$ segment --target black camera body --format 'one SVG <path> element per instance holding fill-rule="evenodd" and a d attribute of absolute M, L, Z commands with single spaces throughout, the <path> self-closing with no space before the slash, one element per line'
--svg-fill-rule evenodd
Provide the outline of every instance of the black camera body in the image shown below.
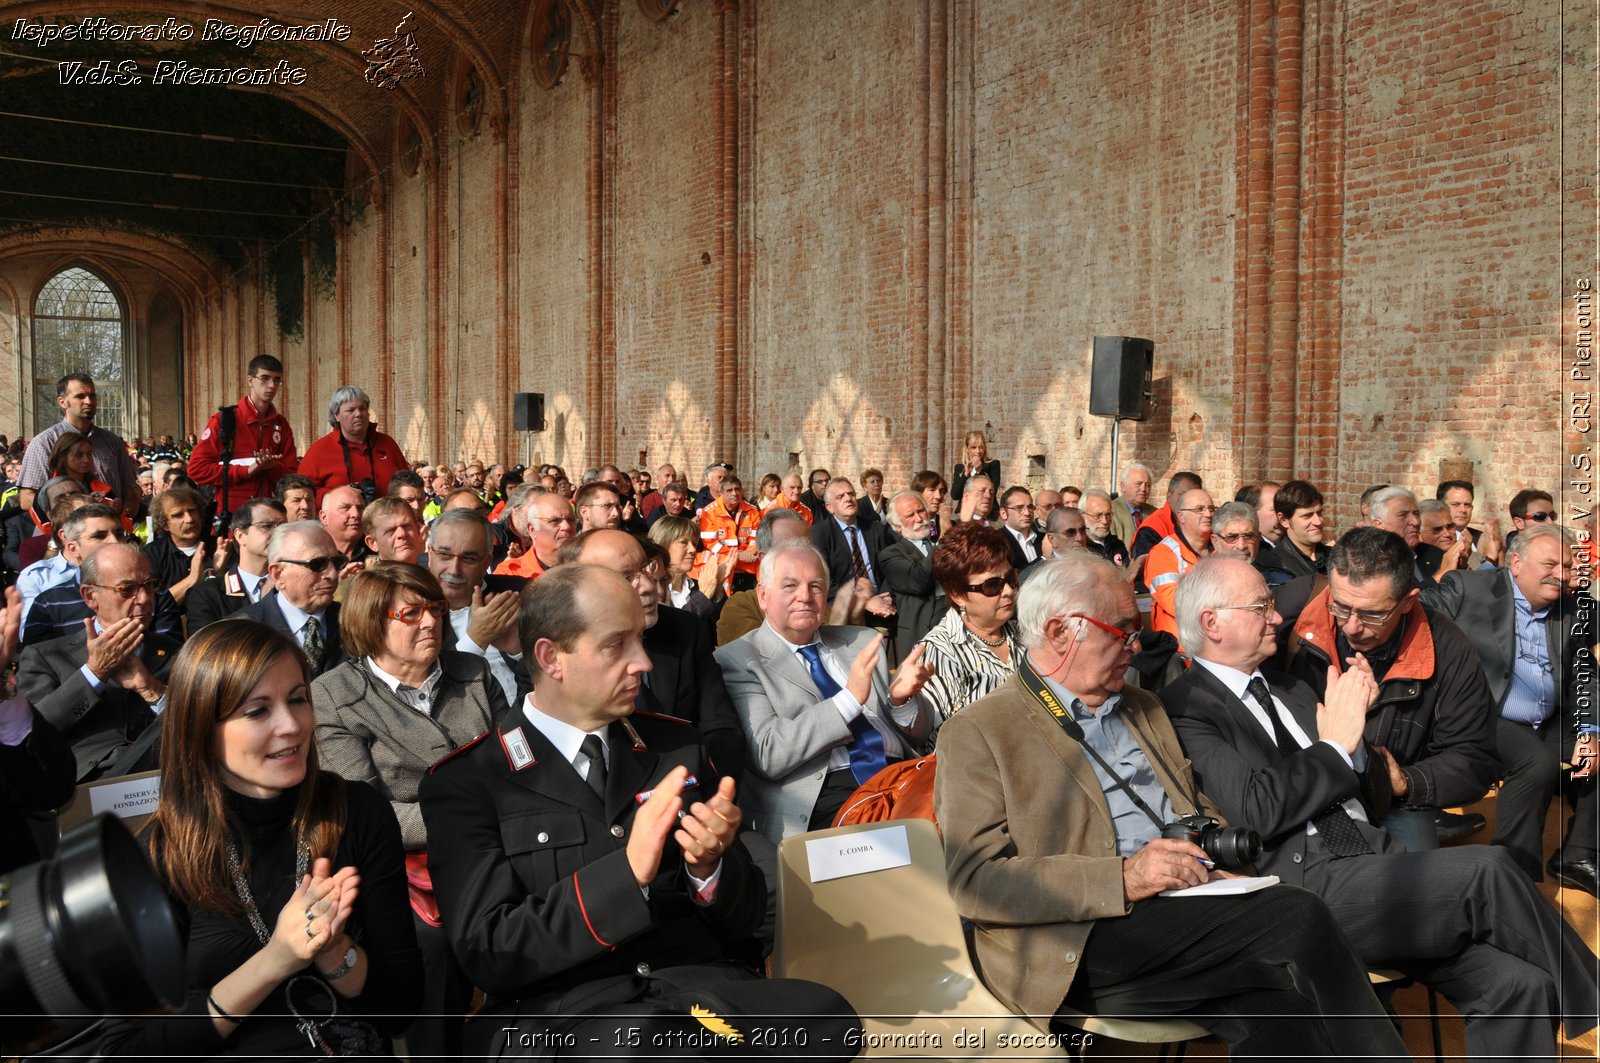
<path fill-rule="evenodd" d="M 347 485 L 356 489 L 361 495 L 364 507 L 377 499 L 378 493 L 374 478 L 369 477 Z"/>
<path fill-rule="evenodd" d="M 1261 841 L 1258 832 L 1247 828 L 1223 827 L 1216 819 L 1198 814 L 1180 817 L 1162 827 L 1162 838 L 1190 841 L 1200 847 L 1218 868 L 1232 870 L 1251 865 L 1261 853 Z"/>

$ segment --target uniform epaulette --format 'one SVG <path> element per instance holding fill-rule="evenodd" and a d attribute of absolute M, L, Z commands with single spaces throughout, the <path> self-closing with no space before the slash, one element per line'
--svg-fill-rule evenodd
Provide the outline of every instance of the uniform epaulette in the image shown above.
<path fill-rule="evenodd" d="M 428 770 L 428 774 L 433 775 L 440 767 L 478 745 L 488 737 L 490 732 L 485 732 L 452 750 L 433 764 Z"/>

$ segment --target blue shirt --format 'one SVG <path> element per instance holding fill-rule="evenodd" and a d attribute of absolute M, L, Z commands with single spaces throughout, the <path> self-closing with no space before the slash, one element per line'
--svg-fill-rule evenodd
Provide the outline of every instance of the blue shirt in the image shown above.
<path fill-rule="evenodd" d="M 24 624 L 34 600 L 40 594 L 51 587 L 68 582 L 76 585 L 78 579 L 76 569 L 60 552 L 53 556 L 41 560 L 23 569 L 18 576 L 16 586 L 21 598 L 22 610 L 21 619 Z"/>
<path fill-rule="evenodd" d="M 1091 710 L 1077 696 L 1047 677 L 1045 683 L 1070 710 L 1084 732 L 1084 742 L 1095 750 L 1166 824 L 1176 818 L 1174 807 L 1164 787 L 1157 779 L 1152 765 L 1120 712 L 1121 695 L 1114 695 L 1096 710 Z M 1103 789 L 1112 818 L 1120 857 L 1130 857 L 1160 833 L 1157 826 L 1099 764 L 1090 756 L 1089 761 Z"/>
<path fill-rule="evenodd" d="M 1550 656 L 1546 622 L 1550 612 L 1550 607 L 1535 612 L 1516 583 L 1512 581 L 1514 600 L 1514 654 L 1511 676 L 1503 695 L 1499 713 L 1507 720 L 1535 727 L 1544 724 L 1554 712 L 1556 688 Z"/>

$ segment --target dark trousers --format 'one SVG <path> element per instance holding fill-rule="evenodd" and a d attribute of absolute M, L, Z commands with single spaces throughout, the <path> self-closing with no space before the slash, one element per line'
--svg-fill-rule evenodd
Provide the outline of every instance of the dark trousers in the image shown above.
<path fill-rule="evenodd" d="M 1494 845 L 1506 847 L 1517 864 L 1536 882 L 1543 879 L 1545 858 L 1542 834 L 1549 805 L 1563 779 L 1559 764 L 1571 753 L 1572 741 L 1558 721 L 1549 721 L 1539 729 L 1498 717 L 1496 721 L 1496 743 L 1503 766 L 1503 783 L 1496 800 Z M 1568 840 L 1582 857 L 1592 854 L 1595 846 L 1596 820 L 1595 814 L 1596 788 L 1592 779 L 1574 782 L 1575 812 L 1568 829 Z"/>
<path fill-rule="evenodd" d="M 849 1060 L 858 1054 L 849 1033 L 861 1027 L 856 1013 L 838 993 L 816 983 L 791 979 L 764 979 L 736 965 L 699 965 L 658 970 L 646 977 L 608 979 L 574 986 L 570 991 L 517 1002 L 516 1014 L 490 1005 L 469 1025 L 467 1038 L 472 1059 L 500 1059 L 611 1057 L 658 1058 L 794 1057 L 813 1060 Z"/>
<path fill-rule="evenodd" d="M 1242 896 L 1202 898 L 1157 897 L 1136 903 L 1128 915 L 1094 923 L 1065 1005 L 1076 1010 L 1108 1015 L 1184 1017 L 1227 1040 L 1231 1056 L 1318 1056 L 1411 1058 L 1372 989 L 1365 968 L 1353 953 L 1329 910 L 1312 892 L 1282 885 Z"/>
<path fill-rule="evenodd" d="M 1557 1017 L 1566 1016 L 1570 1037 L 1592 1028 L 1598 1007 L 1594 954 L 1503 849 L 1479 844 L 1415 853 L 1392 853 L 1340 859 L 1316 855 L 1307 869 L 1305 884 L 1325 900 L 1359 959 L 1369 966 L 1398 968 L 1442 993 L 1465 1016 L 1467 1054 L 1475 1059 L 1555 1056 Z"/>
<path fill-rule="evenodd" d="M 463 1053 L 463 1033 L 466 1011 L 470 1003 L 473 987 L 460 967 L 451 947 L 448 931 L 444 928 L 431 926 L 413 913 L 413 920 L 423 964 L 423 993 L 417 1017 L 405 1034 L 407 1052 L 413 1063 L 436 1060 L 459 1060 Z"/>

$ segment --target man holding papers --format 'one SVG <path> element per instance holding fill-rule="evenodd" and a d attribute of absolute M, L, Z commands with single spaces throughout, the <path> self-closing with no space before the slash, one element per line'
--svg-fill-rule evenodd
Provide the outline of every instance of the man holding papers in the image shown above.
<path fill-rule="evenodd" d="M 1233 1054 L 1270 1057 L 1408 1057 L 1326 904 L 1304 889 L 1279 884 L 1240 896 L 1161 897 L 1161 891 L 1200 884 L 1214 875 L 1194 841 L 1161 836 L 1181 818 L 1218 815 L 1199 790 L 1158 700 L 1124 682 L 1138 639 L 1140 613 L 1122 570 L 1086 551 L 1067 551 L 1034 567 L 1019 596 L 1017 617 L 1025 650 L 1012 681 L 949 718 L 940 733 L 934 806 L 944 837 L 949 888 L 960 912 L 973 924 L 976 965 L 994 995 L 1044 1030 L 1066 1009 L 1103 1014 L 1181 1016 L 1228 1040 Z"/>
<path fill-rule="evenodd" d="M 1391 796 L 1388 759 L 1363 739 L 1367 711 L 1377 698 L 1377 684 L 1361 656 L 1352 657 L 1342 675 L 1331 672 L 1323 704 L 1308 686 L 1285 674 L 1259 670 L 1274 653 L 1278 616 L 1262 576 L 1242 559 L 1216 557 L 1196 564 L 1179 584 L 1175 608 L 1181 641 L 1196 663 L 1161 694 L 1198 782 L 1230 823 L 1259 831 L 1264 846 L 1257 868 L 1320 895 L 1364 964 L 1398 968 L 1437 989 L 1464 1014 L 1469 1057 L 1555 1056 L 1555 1025 L 1564 1018 L 1571 1037 L 1596 1025 L 1595 957 L 1502 848 L 1474 845 L 1409 853 L 1371 821 L 1380 820 Z"/>

